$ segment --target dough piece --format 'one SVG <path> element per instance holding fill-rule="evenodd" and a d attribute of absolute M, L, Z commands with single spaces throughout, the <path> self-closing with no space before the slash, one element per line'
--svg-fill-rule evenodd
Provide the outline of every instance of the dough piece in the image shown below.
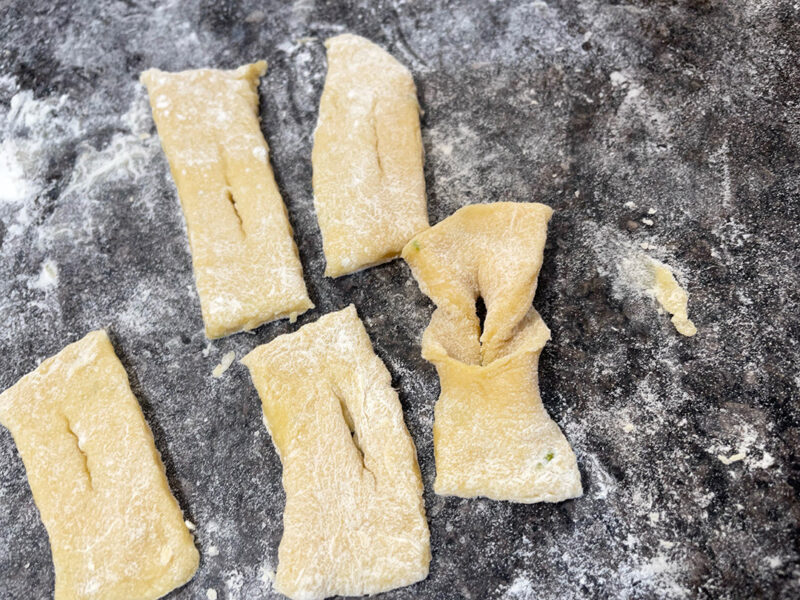
<path fill-rule="evenodd" d="M 410 72 L 382 48 L 359 36 L 345 34 L 326 40 L 328 71 L 322 96 L 312 155 L 314 202 L 322 234 L 327 276 L 336 277 L 396 258 L 412 236 L 428 227 L 421 135 L 415 84 Z"/>
<path fill-rule="evenodd" d="M 652 293 L 663 309 L 673 315 L 671 320 L 677 331 L 685 336 L 694 336 L 698 331 L 688 316 L 688 294 L 677 282 L 669 266 L 654 259 L 650 259 L 650 268 L 653 280 L 651 288 Z"/>
<path fill-rule="evenodd" d="M 538 392 L 538 356 L 551 334 L 532 304 L 542 260 L 548 222 L 553 210 L 541 204 L 499 203 L 464 207 L 440 223 L 415 237 L 402 252 L 422 290 L 437 306 L 422 341 L 422 355 L 436 366 L 442 389 L 435 408 L 434 439 L 436 470 L 434 489 L 438 494 L 466 497 L 482 496 L 519 502 L 555 502 L 582 495 L 582 487 L 574 453 L 558 427 L 547 415 Z M 485 301 L 486 315 L 482 333 L 475 303 L 480 296 Z"/>
<path fill-rule="evenodd" d="M 290 223 L 268 159 L 268 147 L 259 127 L 257 82 L 266 70 L 266 63 L 262 61 L 230 71 L 205 69 L 172 73 L 151 69 L 141 74 L 141 81 L 147 87 L 154 119 L 180 198 L 187 225 L 196 282 L 207 336 L 215 339 L 242 330 L 249 330 L 271 320 L 298 315 L 313 307 L 307 293 Z"/>
<path fill-rule="evenodd" d="M 153 442 L 153 436 L 130 389 L 127 375 L 104 331 L 97 331 L 70 345 L 0 395 L 0 422 L 10 430 L 25 466 L 32 493 L 49 536 L 55 570 L 55 599 L 154 600 L 189 581 L 197 569 L 200 559 L 179 507 L 169 488 L 163 464 Z"/>
<path fill-rule="evenodd" d="M 367 334 L 352 305 L 251 351 L 244 359 L 262 401 L 265 422 L 283 464 L 283 485 L 287 493 L 275 586 L 278 591 L 296 600 L 378 593 L 419 581 L 427 577 L 430 558 L 429 535 L 422 497 L 423 488 L 414 445 L 405 426 L 401 405 L 384 364 L 374 353 Z"/>

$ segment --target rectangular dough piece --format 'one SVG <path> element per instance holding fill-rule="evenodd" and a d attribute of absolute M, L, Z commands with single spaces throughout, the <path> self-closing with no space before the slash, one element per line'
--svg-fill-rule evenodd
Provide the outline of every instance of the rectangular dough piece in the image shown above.
<path fill-rule="evenodd" d="M 428 227 L 423 167 L 424 153 L 421 139 L 416 89 L 411 73 L 382 48 L 359 36 L 345 34 L 326 40 L 328 71 L 321 99 L 312 155 L 314 202 L 323 240 L 327 276 L 336 277 L 396 258 L 410 238 Z"/>
<path fill-rule="evenodd" d="M 243 359 L 262 401 L 265 422 L 283 464 L 283 485 L 287 493 L 275 586 L 278 591 L 296 600 L 320 599 L 333 595 L 351 596 L 377 593 L 418 582 L 427 576 L 430 557 L 429 535 L 422 496 L 423 488 L 414 444 L 407 430 L 397 392 L 392 388 L 390 374 L 373 350 L 367 333 L 352 305 L 253 350 Z"/>
<path fill-rule="evenodd" d="M 158 598 L 190 580 L 198 567 L 199 555 L 179 507 L 170 490 L 163 465 L 138 403 L 129 386 L 128 377 L 105 332 L 99 330 L 70 345 L 0 395 L 0 422 L 10 430 L 25 466 L 31 491 L 49 536 L 55 570 L 55 600 L 92 599 L 146 600 Z"/>
<path fill-rule="evenodd" d="M 313 307 L 304 283 L 302 269 L 289 220 L 269 162 L 267 144 L 260 129 L 257 86 L 266 69 L 266 63 L 261 61 L 230 71 L 207 69 L 167 73 L 152 68 L 140 76 L 148 91 L 153 115 L 184 212 L 192 254 L 195 277 L 207 336 L 214 338 L 253 328 L 271 320 L 298 315 Z"/>

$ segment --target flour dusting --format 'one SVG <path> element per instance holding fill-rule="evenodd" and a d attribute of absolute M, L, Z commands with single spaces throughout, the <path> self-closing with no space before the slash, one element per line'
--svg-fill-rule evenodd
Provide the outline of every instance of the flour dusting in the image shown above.
<path fill-rule="evenodd" d="M 52 259 L 47 259 L 42 263 L 41 270 L 37 277 L 33 278 L 28 285 L 31 289 L 46 290 L 54 288 L 58 286 L 59 273 L 57 264 Z"/>

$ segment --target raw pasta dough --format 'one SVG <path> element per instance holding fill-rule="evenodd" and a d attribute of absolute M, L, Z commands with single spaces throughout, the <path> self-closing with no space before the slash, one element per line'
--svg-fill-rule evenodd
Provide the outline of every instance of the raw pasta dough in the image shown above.
<path fill-rule="evenodd" d="M 322 96 L 312 155 L 314 202 L 321 231 L 326 262 L 326 275 L 336 277 L 393 259 L 412 236 L 428 227 L 419 109 L 414 82 L 410 72 L 382 48 L 359 36 L 345 34 L 326 40 L 328 69 Z"/>
<path fill-rule="evenodd" d="M 650 268 L 653 276 L 653 284 L 650 289 L 663 309 L 673 315 L 671 320 L 678 332 L 685 336 L 691 337 L 697 333 L 696 327 L 688 317 L 688 294 L 677 282 L 669 266 L 651 258 Z"/>
<path fill-rule="evenodd" d="M 241 361 L 247 366 L 262 401 L 265 421 L 283 464 L 283 485 L 287 493 L 275 586 L 278 591 L 296 600 L 376 593 L 417 582 L 427 576 L 430 558 L 429 535 L 421 494 L 423 489 L 414 446 L 405 426 L 401 406 L 385 366 L 374 353 L 368 336 L 352 305 L 255 349 Z"/>
<path fill-rule="evenodd" d="M 423 292 L 437 305 L 422 341 L 423 356 L 437 367 L 442 389 L 435 408 L 434 439 L 436 474 L 434 489 L 438 494 L 468 497 L 480 496 L 519 502 L 556 502 L 583 494 L 574 453 L 558 427 L 547 414 L 539 397 L 537 370 L 539 354 L 551 334 L 532 304 L 542 259 L 551 208 L 540 204 L 498 203 L 465 207 L 410 242 L 402 252 Z M 482 296 L 487 312 L 482 333 L 475 303 Z"/>
<path fill-rule="evenodd" d="M 32 493 L 50 538 L 55 574 L 55 599 L 145 600 L 158 598 L 191 579 L 198 566 L 199 556 L 178 505 L 171 492 L 151 432 L 130 389 L 127 375 L 104 331 L 96 331 L 63 349 L 0 396 L 0 422 L 10 430 L 24 463 Z"/>
<path fill-rule="evenodd" d="M 307 293 L 291 227 L 268 158 L 268 147 L 261 132 L 258 115 L 258 79 L 266 72 L 266 63 L 262 61 L 229 71 L 207 69 L 170 73 L 152 69 L 142 73 L 141 80 L 148 89 L 152 111 L 184 211 L 192 254 L 195 277 L 207 336 L 215 338 L 256 327 L 265 322 L 284 317 L 294 317 L 313 307 Z"/>

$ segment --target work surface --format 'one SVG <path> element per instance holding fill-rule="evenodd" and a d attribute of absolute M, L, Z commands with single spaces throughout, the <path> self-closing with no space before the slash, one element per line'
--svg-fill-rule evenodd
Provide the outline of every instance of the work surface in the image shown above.
<path fill-rule="evenodd" d="M 213 588 L 220 598 L 278 598 L 272 587 L 284 503 L 280 464 L 261 419 L 261 407 L 245 368 L 237 362 L 218 380 L 210 373 L 230 350 L 240 358 L 255 346 L 354 302 L 378 352 L 393 376 L 420 459 L 434 556 L 427 581 L 380 596 L 393 599 L 796 598 L 800 593 L 798 342 L 800 336 L 799 153 L 800 9 L 793 1 L 596 2 L 591 0 L 483 3 L 365 2 L 337 6 L 322 2 L 57 2 L 24 0 L 0 8 L 0 390 L 91 329 L 107 327 L 154 433 L 175 494 L 196 530 L 202 565 L 193 580 L 168 598 L 202 598 Z M 526 505 L 435 496 L 432 421 L 439 380 L 420 354 L 420 337 L 433 309 L 400 260 L 335 280 L 323 278 L 324 260 L 312 200 L 310 153 L 325 68 L 324 38 L 348 30 L 381 44 L 412 70 L 419 90 L 431 224 L 465 204 L 503 200 L 544 202 L 555 209 L 535 304 L 554 334 L 540 361 L 543 402 L 575 448 L 586 491 L 582 498 L 556 505 Z M 183 218 L 137 74 L 147 68 L 231 67 L 265 57 L 270 65 L 260 88 L 263 126 L 316 308 L 293 324 L 283 321 L 210 343 L 203 334 Z M 11 437 L 0 431 L 0 598 L 47 598 L 54 584 L 49 546 Z M 689 313 L 699 330 L 694 338 L 681 337 L 623 267 L 643 252 L 671 265 L 690 294 Z"/>

